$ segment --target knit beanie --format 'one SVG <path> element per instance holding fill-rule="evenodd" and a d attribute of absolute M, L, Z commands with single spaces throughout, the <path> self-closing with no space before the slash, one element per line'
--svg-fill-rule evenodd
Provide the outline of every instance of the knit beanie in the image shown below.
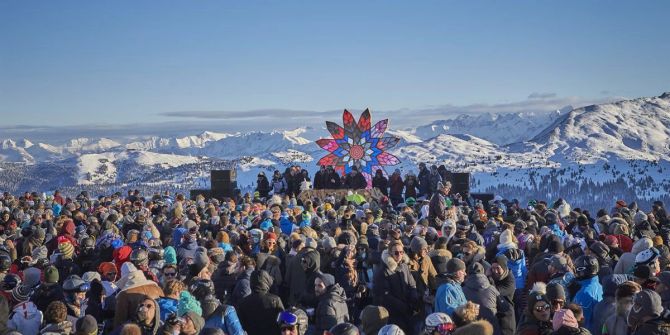
<path fill-rule="evenodd" d="M 188 316 L 192 321 L 193 322 L 196 333 L 197 334 L 199 334 L 205 325 L 205 321 L 197 312 L 189 310 L 182 316 Z"/>
<path fill-rule="evenodd" d="M 202 315 L 202 310 L 199 302 L 192 296 L 190 292 L 186 291 L 181 291 L 179 301 L 177 305 L 177 312 L 178 316 L 184 316 L 187 312 L 192 312 L 198 315 L 198 316 Z"/>
<path fill-rule="evenodd" d="M 503 270 L 504 273 L 507 273 L 508 269 L 508 258 L 503 254 L 499 254 L 501 255 L 496 256 L 493 263 L 497 263 Z"/>
<path fill-rule="evenodd" d="M 604 259 L 609 257 L 609 252 L 610 250 L 608 246 L 604 243 L 600 241 L 596 241 L 590 244 L 588 248 L 594 255 L 600 259 Z"/>
<path fill-rule="evenodd" d="M 92 335 L 97 334 L 98 330 L 98 325 L 97 321 L 94 317 L 90 315 L 86 315 L 76 321 L 76 329 L 75 335 Z"/>
<path fill-rule="evenodd" d="M 27 286 L 29 288 L 33 288 L 37 286 L 40 282 L 41 273 L 40 269 L 34 267 L 30 267 L 23 271 L 23 284 Z"/>
<path fill-rule="evenodd" d="M 547 293 L 546 291 L 547 298 L 551 301 L 560 299 L 561 300 L 566 301 L 566 295 L 564 287 L 559 283 L 549 283 L 546 288 Z"/>
<path fill-rule="evenodd" d="M 72 259 L 74 255 L 75 248 L 69 240 L 66 240 L 66 242 L 62 242 L 58 244 L 58 246 L 59 250 L 62 255 L 63 259 Z"/>
<path fill-rule="evenodd" d="M 48 266 L 44 271 L 44 278 L 46 283 L 58 283 L 59 279 L 59 273 L 58 269 L 54 266 Z"/>
<path fill-rule="evenodd" d="M 425 239 L 419 236 L 414 236 L 411 241 L 410 244 L 410 250 L 415 254 L 420 254 L 422 248 L 427 247 L 428 247 L 428 245 Z"/>
<path fill-rule="evenodd" d="M 455 274 L 457 271 L 462 270 L 466 270 L 466 268 L 465 263 L 461 260 L 457 258 L 451 258 L 447 263 L 447 273 L 450 274 Z"/>
<path fill-rule="evenodd" d="M 663 308 L 661 298 L 659 294 L 652 290 L 644 289 L 633 296 L 633 305 L 628 315 L 628 325 L 635 329 L 644 319 L 654 319 L 660 317 L 663 311 Z"/>
<path fill-rule="evenodd" d="M 316 274 L 317 279 L 318 278 L 324 283 L 325 287 L 329 287 L 335 284 L 335 279 L 333 275 L 325 273 L 319 272 L 317 273 Z"/>
<path fill-rule="evenodd" d="M 177 260 L 176 251 L 172 246 L 169 246 L 164 249 L 164 260 L 165 264 L 177 264 Z"/>
<path fill-rule="evenodd" d="M 387 324 L 389 318 L 389 314 L 387 309 L 382 306 L 378 306 L 368 305 L 362 310 L 360 315 L 361 325 L 362 330 L 364 334 L 377 334 L 380 328 Z"/>

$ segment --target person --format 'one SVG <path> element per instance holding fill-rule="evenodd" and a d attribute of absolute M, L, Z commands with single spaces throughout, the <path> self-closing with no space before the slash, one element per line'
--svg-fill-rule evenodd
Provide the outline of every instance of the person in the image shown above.
<path fill-rule="evenodd" d="M 114 318 L 114 328 L 116 329 L 130 318 L 130 313 L 137 310 L 137 306 L 147 297 L 156 300 L 164 295 L 163 291 L 156 282 L 152 281 L 146 279 L 143 272 L 139 270 L 131 263 L 124 263 L 122 267 L 122 273 L 127 273 L 121 277 L 117 283 L 120 290 L 116 297 L 115 313 Z"/>
<path fill-rule="evenodd" d="M 613 273 L 618 274 L 632 274 L 634 269 L 635 263 L 635 259 L 638 253 L 653 247 L 653 241 L 647 237 L 643 237 L 635 242 L 631 251 L 627 252 L 622 255 L 617 263 L 614 268 Z"/>
<path fill-rule="evenodd" d="M 272 282 L 272 278 L 265 270 L 256 270 L 251 275 L 250 282 L 252 293 L 240 301 L 237 307 L 237 311 L 242 328 L 250 335 L 278 334 L 280 330 L 276 320 L 277 315 L 284 309 L 281 299 L 277 296 L 269 292 Z"/>
<path fill-rule="evenodd" d="M 597 260 L 594 256 L 586 255 L 578 257 L 575 261 L 576 281 L 575 285 L 579 285 L 579 289 L 571 300 L 575 303 L 580 305 L 583 309 L 585 327 L 593 334 L 595 327 L 601 327 L 593 322 L 593 313 L 596 304 L 603 299 L 603 289 L 599 281 L 598 272 L 600 268 Z"/>
<path fill-rule="evenodd" d="M 275 170 L 273 174 L 272 183 L 271 182 L 272 189 L 272 193 L 275 195 L 283 195 L 287 193 L 288 187 L 286 180 L 279 170 Z"/>
<path fill-rule="evenodd" d="M 465 279 L 466 271 L 465 263 L 461 260 L 457 258 L 452 258 L 447 263 L 447 274 L 448 278 L 445 283 L 440 286 L 437 290 L 435 298 L 434 311 L 444 313 L 452 317 L 457 308 L 463 305 L 467 302 L 461 285 Z"/>
<path fill-rule="evenodd" d="M 534 284 L 528 296 L 528 301 L 524 316 L 525 317 L 519 324 L 516 334 L 519 335 L 546 335 L 551 334 L 552 330 L 551 315 L 550 308 L 551 310 L 550 302 L 546 294 L 546 285 L 540 282 Z"/>
<path fill-rule="evenodd" d="M 616 313 L 616 305 L 615 294 L 618 286 L 628 280 L 628 276 L 622 275 L 610 274 L 602 279 L 603 291 L 603 299 L 594 306 L 593 315 L 594 330 L 593 335 L 601 335 L 602 330 L 602 326 L 607 319 L 612 315 Z"/>
<path fill-rule="evenodd" d="M 361 320 L 360 325 L 361 330 L 363 334 L 377 334 L 382 327 L 388 323 L 389 316 L 388 311 L 382 306 L 367 305 L 361 312 L 359 319 Z"/>
<path fill-rule="evenodd" d="M 79 318 L 85 316 L 85 306 L 86 292 L 90 289 L 90 285 L 84 281 L 77 275 L 71 275 L 63 282 L 64 299 L 67 310 L 67 319 L 73 326 Z"/>
<path fill-rule="evenodd" d="M 443 313 L 436 312 L 431 314 L 427 316 L 424 322 L 424 333 L 427 335 L 446 335 L 450 334 L 456 327 L 453 321 L 447 314 Z"/>
<path fill-rule="evenodd" d="M 359 172 L 359 167 L 355 166 L 351 168 L 351 172 L 347 174 L 345 180 L 344 184 L 345 188 L 350 189 L 364 189 L 368 186 L 364 176 Z"/>
<path fill-rule="evenodd" d="M 281 335 L 303 335 L 307 332 L 308 326 L 308 317 L 306 313 L 300 309 L 293 307 L 292 308 L 285 310 L 281 312 L 277 315 L 277 323 L 279 326 Z"/>
<path fill-rule="evenodd" d="M 67 318 L 67 308 L 63 302 L 59 301 L 52 301 L 47 307 L 44 313 L 44 320 L 45 326 L 40 330 L 39 334 L 44 335 L 67 335 L 73 333 L 73 325 Z"/>
<path fill-rule="evenodd" d="M 396 169 L 389 179 L 390 190 L 389 194 L 389 198 L 394 208 L 396 208 L 403 200 L 403 193 L 404 183 L 400 173 L 400 169 Z"/>
<path fill-rule="evenodd" d="M 601 334 L 604 335 L 628 335 L 630 332 L 627 322 L 627 318 L 633 304 L 633 296 L 642 289 L 640 285 L 631 281 L 626 281 L 618 286 L 616 290 L 616 308 L 615 313 L 609 316 L 602 325 Z"/>
<path fill-rule="evenodd" d="M 420 304 L 419 309 L 420 313 L 424 314 L 426 309 L 425 304 L 432 305 L 435 292 L 437 288 L 436 282 L 437 272 L 434 267 L 430 257 L 428 257 L 429 249 L 429 245 L 423 237 L 419 236 L 414 236 L 410 242 L 410 254 L 409 252 L 410 261 L 409 266 L 417 286 L 418 295 L 424 298 Z"/>
<path fill-rule="evenodd" d="M 346 302 L 346 296 L 343 289 L 335 282 L 335 278 L 330 274 L 318 273 L 314 283 L 314 289 L 319 301 L 315 311 L 315 328 L 319 334 L 328 330 L 337 324 L 349 321 L 349 314 Z"/>
<path fill-rule="evenodd" d="M 233 335 L 243 335 L 245 334 L 234 306 L 223 304 L 215 298 L 214 285 L 212 281 L 208 279 L 193 279 L 189 289 L 192 294 L 200 303 L 202 310 L 202 316 L 205 321 L 204 328 L 224 329 L 226 334 Z"/>
<path fill-rule="evenodd" d="M 185 284 L 181 281 L 177 279 L 170 279 L 163 285 L 164 296 L 159 298 L 157 301 L 159 308 L 159 317 L 161 322 L 165 322 L 170 315 L 177 312 L 177 305 L 178 307 L 180 293 L 186 289 Z"/>
<path fill-rule="evenodd" d="M 262 171 L 258 173 L 257 178 L 255 192 L 258 192 L 259 198 L 263 198 L 267 199 L 271 190 L 270 183 L 265 175 L 266 174 Z"/>
<path fill-rule="evenodd" d="M 382 253 L 381 258 L 382 264 L 374 274 L 373 296 L 375 304 L 385 307 L 389 313 L 389 322 L 397 325 L 404 330 L 410 330 L 410 320 L 414 313 L 413 306 L 415 306 L 419 299 L 415 281 L 408 266 L 409 259 L 405 254 L 404 248 L 402 242 L 395 240 L 389 244 L 387 249 Z"/>
<path fill-rule="evenodd" d="M 123 328 L 126 324 L 131 323 L 138 325 L 141 331 L 142 335 L 154 335 L 158 334 L 159 327 L 161 326 L 160 313 L 160 308 L 154 299 L 147 297 L 137 305 L 137 309 L 131 315 L 131 319 L 125 323 L 121 325 L 113 332 L 110 334 L 115 335 L 120 334 Z"/>
<path fill-rule="evenodd" d="M 576 335 L 589 335 L 590 333 L 583 328 L 580 328 L 579 324 L 576 317 L 570 309 L 561 309 L 554 314 L 552 322 L 552 327 L 555 335 L 561 335 L 565 334 Z"/>
<path fill-rule="evenodd" d="M 380 169 L 376 169 L 375 175 L 372 180 L 372 187 L 375 188 L 379 189 L 379 190 L 383 195 L 388 196 L 389 180 L 389 179 L 384 176 L 384 172 Z"/>
<path fill-rule="evenodd" d="M 443 222 L 447 219 L 446 214 L 446 200 L 448 196 L 449 192 L 451 188 L 451 183 L 447 181 L 446 183 L 439 182 L 436 186 L 435 191 L 431 191 L 432 197 L 430 198 L 429 209 L 429 218 L 433 220 L 438 219 Z"/>
<path fill-rule="evenodd" d="M 654 291 L 648 289 L 644 289 L 634 295 L 633 299 L 633 303 L 627 319 L 628 325 L 632 331 L 631 335 L 647 335 L 670 334 L 670 324 L 667 319 L 663 317 L 663 309 L 660 296 Z"/>

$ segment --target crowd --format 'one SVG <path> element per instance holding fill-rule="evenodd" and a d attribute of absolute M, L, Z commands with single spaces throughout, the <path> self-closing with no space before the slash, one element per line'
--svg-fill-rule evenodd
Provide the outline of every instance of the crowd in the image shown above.
<path fill-rule="evenodd" d="M 503 199 L 500 195 L 485 204 L 465 194 L 452 194 L 447 170 L 421 163 L 418 175 L 395 172 L 388 178 L 379 170 L 370 183 L 381 191 L 382 197 L 351 200 L 333 195 L 305 200 L 297 195 L 311 185 L 316 189 L 363 189 L 368 183 L 356 169 L 342 178 L 330 168 L 321 167 L 312 181 L 307 171 L 292 167 L 283 174 L 276 170 L 271 180 L 259 172 L 256 192 L 231 199 L 187 199 L 181 194 L 141 194 L 137 191 L 100 196 L 26 193 L 19 196 L 5 193 L 0 196 L 0 334 L 159 334 L 298 335 L 453 334 L 500 335 L 593 334 L 597 335 L 670 334 L 670 219 L 661 201 L 646 210 L 620 199 L 608 209 L 589 210 L 572 207 L 564 198 L 555 201 Z"/>

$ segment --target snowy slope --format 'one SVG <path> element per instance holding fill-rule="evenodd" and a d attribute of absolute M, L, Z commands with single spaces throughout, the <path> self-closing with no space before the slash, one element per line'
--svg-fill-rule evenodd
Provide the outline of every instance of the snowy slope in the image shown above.
<path fill-rule="evenodd" d="M 452 119 L 435 121 L 430 124 L 416 128 L 413 134 L 420 138 L 427 139 L 434 137 L 441 134 L 469 134 L 489 141 L 501 145 L 526 141 L 530 139 L 550 125 L 554 120 L 570 111 L 572 107 L 568 106 L 551 113 L 504 113 L 462 114 Z"/>
<path fill-rule="evenodd" d="M 531 140 L 530 144 L 534 146 L 536 151 L 545 153 L 550 160 L 561 162 L 578 162 L 588 164 L 615 158 L 627 160 L 640 160 L 655 161 L 661 159 L 670 161 L 670 93 L 657 97 L 635 99 L 606 104 L 588 106 L 573 110 L 551 127 L 547 129 Z"/>

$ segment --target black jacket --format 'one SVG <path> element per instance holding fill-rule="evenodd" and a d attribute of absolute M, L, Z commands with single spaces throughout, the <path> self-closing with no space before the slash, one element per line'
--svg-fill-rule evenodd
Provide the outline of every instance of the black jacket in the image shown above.
<path fill-rule="evenodd" d="M 277 296 L 268 292 L 272 284 L 272 278 L 268 273 L 262 270 L 257 270 L 252 273 L 251 278 L 251 286 L 253 293 L 243 299 L 239 304 L 237 310 L 240 321 L 243 327 L 249 335 L 279 334 L 280 330 L 276 322 L 277 315 L 284 309 L 281 299 Z"/>
<path fill-rule="evenodd" d="M 346 302 L 346 296 L 344 290 L 337 283 L 327 288 L 327 290 L 323 295 L 319 297 L 319 302 L 315 310 L 315 324 L 318 335 L 338 324 L 350 321 L 349 320 L 348 309 Z"/>
<path fill-rule="evenodd" d="M 409 260 L 406 255 L 399 264 L 389 255 L 387 251 L 384 251 L 381 256 L 383 264 L 374 274 L 374 281 L 373 293 L 375 305 L 383 306 L 389 311 L 389 323 L 396 324 L 406 332 L 410 331 L 410 319 L 414 312 L 413 307 L 416 306 L 419 299 L 415 281 L 408 266 Z"/>

